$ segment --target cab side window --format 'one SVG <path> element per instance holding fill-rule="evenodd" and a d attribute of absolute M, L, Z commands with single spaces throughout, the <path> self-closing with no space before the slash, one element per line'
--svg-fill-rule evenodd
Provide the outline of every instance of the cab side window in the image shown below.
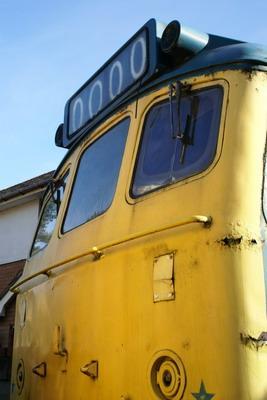
<path fill-rule="evenodd" d="M 181 98 L 179 111 L 175 99 L 172 104 L 168 101 L 157 104 L 151 108 L 146 117 L 138 158 L 132 185 L 132 197 L 137 197 L 172 183 L 194 175 L 206 169 L 211 163 L 215 157 L 220 119 L 223 89 L 217 86 L 202 90 L 194 91 L 188 93 Z"/>
<path fill-rule="evenodd" d="M 102 214 L 108 209 L 112 202 L 115 192 L 128 131 L 130 119 L 126 118 L 108 131 L 88 147 L 81 156 L 72 191 L 68 207 L 63 226 L 63 233 L 69 231 Z"/>
<path fill-rule="evenodd" d="M 31 252 L 31 256 L 35 254 L 47 246 L 52 235 L 56 222 L 57 217 L 64 192 L 66 184 L 68 173 L 63 178 L 63 179 L 50 186 L 50 194 L 44 206 L 38 226 L 36 234 L 34 240 Z"/>

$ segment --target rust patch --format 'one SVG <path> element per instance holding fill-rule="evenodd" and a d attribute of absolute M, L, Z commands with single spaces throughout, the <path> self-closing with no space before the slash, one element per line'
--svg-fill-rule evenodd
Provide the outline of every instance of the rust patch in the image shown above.
<path fill-rule="evenodd" d="M 248 68 L 240 71 L 246 75 L 248 80 L 251 81 L 252 81 L 253 77 L 257 75 L 257 71 L 252 68 Z"/>
<path fill-rule="evenodd" d="M 240 247 L 241 244 L 252 246 L 257 245 L 258 243 L 258 241 L 254 238 L 250 239 L 252 238 L 245 237 L 241 235 L 232 235 L 230 234 L 217 241 L 217 242 L 223 246 L 231 248 Z"/>
<path fill-rule="evenodd" d="M 190 347 L 190 342 L 189 341 L 184 341 L 182 344 L 182 346 L 185 350 L 189 350 L 191 346 Z"/>
<path fill-rule="evenodd" d="M 231 247 L 233 247 L 237 245 L 240 245 L 243 239 L 243 237 L 241 236 L 237 237 L 230 235 L 228 236 L 227 236 L 218 241 L 218 242 L 224 246 Z"/>
<path fill-rule="evenodd" d="M 247 334 L 241 333 L 240 334 L 240 339 L 242 344 L 246 346 L 257 350 L 262 347 L 267 345 L 267 332 L 262 332 L 257 339 Z"/>

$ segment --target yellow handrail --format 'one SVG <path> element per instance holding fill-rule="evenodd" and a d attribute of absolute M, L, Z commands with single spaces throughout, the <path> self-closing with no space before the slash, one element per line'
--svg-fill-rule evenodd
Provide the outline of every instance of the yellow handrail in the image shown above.
<path fill-rule="evenodd" d="M 184 220 L 179 221 L 175 223 L 163 226 L 153 230 L 149 230 L 130 235 L 124 239 L 111 241 L 101 246 L 94 246 L 89 250 L 83 253 L 74 256 L 54 264 L 29 276 L 19 280 L 17 283 L 12 286 L 10 290 L 15 293 L 17 293 L 20 286 L 38 276 L 43 275 L 49 276 L 51 271 L 54 269 L 62 266 L 78 259 L 89 255 L 93 255 L 95 260 L 100 258 L 103 254 L 103 251 L 115 246 L 137 239 L 153 234 L 168 230 L 173 228 L 187 225 L 193 223 L 202 223 L 206 227 L 210 227 L 212 221 L 212 217 L 206 216 L 197 215 L 191 217 Z"/>

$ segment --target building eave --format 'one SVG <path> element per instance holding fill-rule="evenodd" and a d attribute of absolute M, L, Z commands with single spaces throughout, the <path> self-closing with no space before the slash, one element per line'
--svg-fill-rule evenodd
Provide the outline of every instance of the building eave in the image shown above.
<path fill-rule="evenodd" d="M 54 171 L 51 171 L 47 173 L 36 177 L 0 191 L 0 211 L 8 209 L 31 201 L 36 199 L 40 199 L 46 188 L 49 183 L 52 180 Z"/>

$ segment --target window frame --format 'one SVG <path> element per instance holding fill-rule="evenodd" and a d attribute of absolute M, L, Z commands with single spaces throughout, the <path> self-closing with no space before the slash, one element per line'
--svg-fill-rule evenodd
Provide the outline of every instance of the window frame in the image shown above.
<path fill-rule="evenodd" d="M 52 194 L 50 188 L 49 189 L 50 182 L 48 185 L 43 196 L 43 197 L 40 202 L 41 206 L 39 209 L 38 221 L 32 241 L 32 242 L 27 260 L 31 259 L 39 254 L 48 247 L 52 237 L 55 233 L 57 231 L 56 227 L 59 221 L 59 217 L 60 211 L 63 207 L 61 206 L 64 200 L 64 197 L 66 197 L 66 191 L 67 187 L 70 177 L 70 165 L 68 164 L 66 168 L 64 170 L 55 181 L 58 181 L 67 178 L 66 180 L 65 189 L 63 195 L 63 196 L 57 215 L 55 225 L 50 238 L 46 245 L 34 253 L 33 252 L 34 245 L 36 240 L 40 225 L 42 218 L 48 203 L 52 198 Z"/>
<path fill-rule="evenodd" d="M 221 108 L 219 114 L 219 122 L 217 144 L 215 151 L 215 155 L 212 161 L 208 167 L 202 171 L 178 180 L 160 187 L 136 197 L 132 193 L 132 188 L 140 152 L 146 120 L 148 115 L 153 107 L 165 102 L 169 100 L 169 88 L 165 86 L 165 91 L 160 93 L 151 100 L 144 108 L 140 116 L 137 137 L 133 156 L 133 160 L 128 182 L 126 196 L 127 202 L 130 204 L 135 204 L 159 195 L 167 190 L 172 190 L 179 186 L 185 185 L 189 182 L 200 179 L 208 174 L 216 165 L 221 155 L 226 119 L 226 114 L 228 102 L 229 88 L 229 82 L 223 78 L 218 78 L 213 80 L 202 81 L 198 83 L 193 82 L 191 85 L 190 81 L 185 82 L 191 86 L 191 91 L 196 92 L 219 87 L 222 91 Z"/>
<path fill-rule="evenodd" d="M 60 237 L 66 236 L 68 234 L 90 222 L 102 217 L 109 210 L 113 203 L 115 197 L 118 184 L 120 178 L 121 170 L 122 165 L 130 129 L 132 120 L 131 115 L 127 113 L 120 119 L 113 120 L 112 122 L 103 128 L 103 126 L 100 133 L 89 137 L 89 141 L 86 142 L 84 146 L 82 146 L 81 150 L 77 156 L 77 160 L 72 180 L 71 185 L 66 204 L 64 208 L 63 213 L 64 213 L 60 228 Z M 112 200 L 108 207 L 101 213 L 94 217 L 66 231 L 63 230 L 73 192 L 75 186 L 78 173 L 80 165 L 83 155 L 92 145 L 99 140 L 106 134 L 111 130 L 124 121 L 128 119 L 129 121 L 129 125 L 126 138 L 124 150 L 122 157 L 117 181 L 116 186 Z"/>

